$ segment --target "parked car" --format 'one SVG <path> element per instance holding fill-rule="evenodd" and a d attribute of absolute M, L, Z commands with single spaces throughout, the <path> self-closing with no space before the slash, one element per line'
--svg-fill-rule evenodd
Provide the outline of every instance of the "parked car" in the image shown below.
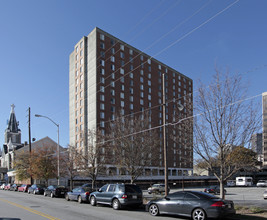
<path fill-rule="evenodd" d="M 227 182 L 227 186 L 230 187 L 234 187 L 236 184 L 235 180 L 228 180 Z"/>
<path fill-rule="evenodd" d="M 89 198 L 90 194 L 93 190 L 91 188 L 83 187 L 78 187 L 76 188 L 75 188 L 71 191 L 70 191 L 65 194 L 65 198 L 67 201 L 72 200 L 78 201 L 80 203 L 85 202 L 89 202 Z"/>
<path fill-rule="evenodd" d="M 18 191 L 18 187 L 22 185 L 20 184 L 13 184 L 12 186 L 11 184 L 10 191 Z"/>
<path fill-rule="evenodd" d="M 3 183 L 0 187 L 3 191 L 4 189 L 7 184 L 5 183 Z"/>
<path fill-rule="evenodd" d="M 255 185 L 258 187 L 266 187 L 267 185 L 267 180 L 259 180 L 257 184 Z"/>
<path fill-rule="evenodd" d="M 150 201 L 146 206 L 146 211 L 148 211 L 152 216 L 156 216 L 160 214 L 180 215 L 181 216 L 191 217 L 193 219 L 198 219 L 205 220 L 209 218 L 218 218 L 226 216 L 235 214 L 234 203 L 229 200 L 223 200 L 213 195 L 208 194 L 203 192 L 195 191 L 180 191 L 167 195 L 169 196 L 159 199 Z"/>
<path fill-rule="evenodd" d="M 211 186 L 204 189 L 204 192 L 209 193 L 213 193 L 214 195 L 219 194 L 220 194 L 220 186 L 216 185 L 212 186 Z M 228 193 L 227 192 L 224 188 L 224 194 Z"/>
<path fill-rule="evenodd" d="M 267 190 L 265 190 L 263 194 L 263 198 L 266 199 L 267 199 Z"/>
<path fill-rule="evenodd" d="M 155 193 L 161 193 L 165 192 L 165 184 L 153 184 L 152 186 L 148 188 L 148 194 Z M 168 194 L 170 190 L 168 186 Z"/>
<path fill-rule="evenodd" d="M 64 186 L 51 185 L 49 186 L 48 187 L 44 189 L 44 196 L 48 196 L 47 195 L 51 197 L 51 198 L 56 197 L 64 197 L 65 195 L 68 191 L 68 189 Z"/>
<path fill-rule="evenodd" d="M 7 184 L 6 186 L 5 184 L 4 190 L 10 190 L 11 184 Z"/>
<path fill-rule="evenodd" d="M 44 192 L 44 190 L 45 186 L 40 184 L 33 184 L 33 185 L 29 187 L 27 191 L 29 195 L 30 193 L 37 194 L 43 194 Z"/>
<path fill-rule="evenodd" d="M 30 184 L 22 184 L 19 188 L 18 186 L 18 191 L 21 192 L 27 192 L 29 187 L 30 187 Z"/>
<path fill-rule="evenodd" d="M 115 210 L 119 209 L 123 206 L 131 206 L 129 205 L 139 206 L 143 204 L 142 191 L 139 186 L 138 186 L 134 184 L 107 184 L 103 186 L 98 190 L 90 194 L 90 203 L 93 207 L 94 206 L 98 204 L 104 204 L 111 205 Z"/>

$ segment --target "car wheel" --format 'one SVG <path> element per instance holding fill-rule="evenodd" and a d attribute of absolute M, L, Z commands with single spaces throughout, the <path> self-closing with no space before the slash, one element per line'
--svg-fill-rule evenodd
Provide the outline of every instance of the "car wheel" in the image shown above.
<path fill-rule="evenodd" d="M 195 220 L 206 220 L 206 215 L 204 211 L 205 210 L 203 210 L 199 208 L 198 208 L 194 210 L 193 209 L 192 215 L 192 219 Z"/>
<path fill-rule="evenodd" d="M 52 192 L 51 191 L 50 197 L 53 198 L 54 196 Z"/>
<path fill-rule="evenodd" d="M 92 195 L 90 199 L 90 203 L 92 206 L 96 206 L 96 198 L 93 196 Z"/>
<path fill-rule="evenodd" d="M 68 202 L 70 200 L 68 194 L 66 194 L 65 197 L 65 198 Z"/>
<path fill-rule="evenodd" d="M 46 192 L 44 192 L 44 196 L 47 196 Z"/>
<path fill-rule="evenodd" d="M 149 212 L 152 216 L 156 216 L 159 215 L 159 210 L 157 205 L 155 204 L 151 204 L 149 207 Z"/>
<path fill-rule="evenodd" d="M 33 194 L 36 194 L 36 191 L 34 189 Z"/>
<path fill-rule="evenodd" d="M 80 203 L 80 205 L 83 201 L 82 202 L 82 197 L 80 196 L 78 196 L 78 203 Z"/>
<path fill-rule="evenodd" d="M 27 191 L 29 195 L 30 193 L 29 189 L 28 191 Z"/>
<path fill-rule="evenodd" d="M 120 208 L 120 203 L 118 199 L 114 199 L 112 202 L 112 206 L 114 210 L 119 210 Z"/>

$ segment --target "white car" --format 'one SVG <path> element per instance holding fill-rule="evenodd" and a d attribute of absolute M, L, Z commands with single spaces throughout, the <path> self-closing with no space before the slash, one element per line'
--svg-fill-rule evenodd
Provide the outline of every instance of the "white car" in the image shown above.
<path fill-rule="evenodd" d="M 263 194 L 263 198 L 266 199 L 267 199 L 267 190 L 265 190 Z"/>
<path fill-rule="evenodd" d="M 8 184 L 3 183 L 0 187 L 1 190 L 4 190 L 4 187 Z"/>
<path fill-rule="evenodd" d="M 259 180 L 257 184 L 255 185 L 258 187 L 263 187 L 267 186 L 267 180 Z"/>

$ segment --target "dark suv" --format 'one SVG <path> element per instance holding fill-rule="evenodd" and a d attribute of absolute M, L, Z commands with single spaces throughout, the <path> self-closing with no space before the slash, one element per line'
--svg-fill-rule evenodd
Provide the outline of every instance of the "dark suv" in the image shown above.
<path fill-rule="evenodd" d="M 99 189 L 100 190 L 91 193 L 90 196 L 90 203 L 93 207 L 94 206 L 98 204 L 105 204 L 110 205 L 116 210 L 120 209 L 123 206 L 139 206 L 143 204 L 142 191 L 139 186 L 132 184 L 107 184 L 103 186 Z"/>

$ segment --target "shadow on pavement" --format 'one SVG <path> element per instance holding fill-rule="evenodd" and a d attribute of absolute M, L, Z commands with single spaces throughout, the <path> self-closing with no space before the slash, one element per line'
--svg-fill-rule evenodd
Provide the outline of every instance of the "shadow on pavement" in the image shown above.
<path fill-rule="evenodd" d="M 22 220 L 19 218 L 0 218 L 0 220 Z"/>
<path fill-rule="evenodd" d="M 252 214 L 243 215 L 241 214 L 235 214 L 237 215 L 228 218 L 225 220 L 265 220 L 267 219 L 267 215 L 263 216 L 260 216 Z"/>

